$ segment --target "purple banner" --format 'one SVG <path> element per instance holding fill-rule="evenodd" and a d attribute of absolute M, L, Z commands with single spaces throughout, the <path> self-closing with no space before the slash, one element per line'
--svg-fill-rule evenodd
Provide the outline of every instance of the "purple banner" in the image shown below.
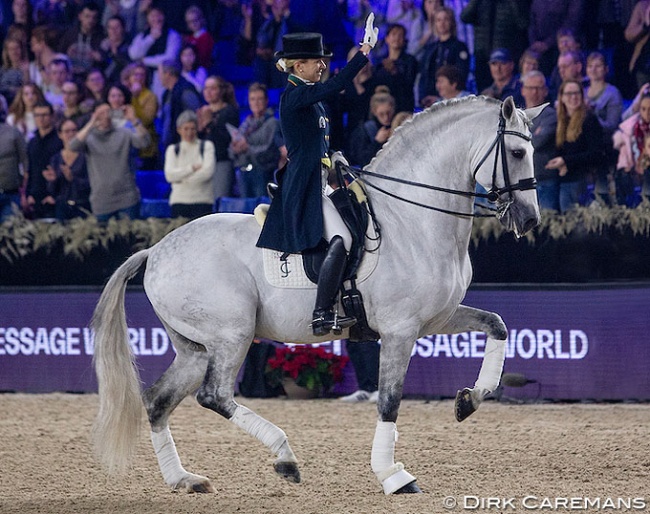
<path fill-rule="evenodd" d="M 650 332 L 650 286 L 624 288 L 534 289 L 489 288 L 469 291 L 464 304 L 499 313 L 510 329 L 505 373 L 520 373 L 533 382 L 519 388 L 504 387 L 504 396 L 523 399 L 593 400 L 650 400 L 650 375 L 647 370 L 650 354 L 648 339 Z M 67 391 L 74 392 L 96 392 L 97 386 L 91 363 L 93 347 L 92 334 L 88 326 L 99 291 L 13 291 L 0 291 L 0 391 L 39 392 Z M 417 341 L 405 383 L 405 396 L 452 397 L 459 388 L 473 385 L 478 375 L 485 345 L 485 334 L 477 332 L 431 336 Z M 173 360 L 174 352 L 165 332 L 142 290 L 129 290 L 126 301 L 130 340 L 145 384 L 152 384 Z M 353 391 L 356 387 L 353 371 L 348 364 L 345 380 L 335 391 L 342 394 Z M 344 351 L 344 346 L 339 340 L 330 344 L 335 353 Z"/>

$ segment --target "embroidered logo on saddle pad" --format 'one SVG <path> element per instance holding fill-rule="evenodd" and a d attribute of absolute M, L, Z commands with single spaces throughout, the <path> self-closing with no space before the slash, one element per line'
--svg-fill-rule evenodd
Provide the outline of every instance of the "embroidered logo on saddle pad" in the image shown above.
<path fill-rule="evenodd" d="M 266 279 L 272 286 L 283 288 L 314 289 L 318 286 L 308 278 L 304 268 L 301 254 L 290 254 L 283 259 L 284 253 L 278 251 L 262 248 L 263 260 Z M 367 251 L 374 250 L 373 242 L 377 237 L 372 221 L 370 219 L 366 233 L 367 234 L 366 249 L 358 269 L 356 281 L 358 285 L 370 276 L 376 267 L 378 258 L 378 251 Z M 258 222 L 263 223 L 268 205 L 259 205 L 255 213 Z"/>

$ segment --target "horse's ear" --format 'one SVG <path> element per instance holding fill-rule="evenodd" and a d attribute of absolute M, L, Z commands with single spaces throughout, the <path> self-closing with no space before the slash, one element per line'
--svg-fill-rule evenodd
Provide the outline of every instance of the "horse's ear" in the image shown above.
<path fill-rule="evenodd" d="M 513 98 L 514 97 L 510 96 L 503 101 L 502 108 L 502 114 L 505 119 L 511 122 L 515 122 L 515 111 L 516 109 Z"/>
<path fill-rule="evenodd" d="M 547 102 L 539 106 L 533 108 L 525 109 L 525 113 L 529 119 L 531 121 L 535 119 L 550 103 Z"/>

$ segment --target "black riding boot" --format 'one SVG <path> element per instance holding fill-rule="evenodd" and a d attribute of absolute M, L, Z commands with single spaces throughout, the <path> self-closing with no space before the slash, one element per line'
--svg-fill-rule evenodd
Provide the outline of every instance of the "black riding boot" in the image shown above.
<path fill-rule="evenodd" d="M 334 236 L 330 242 L 327 254 L 322 264 L 319 275 L 315 308 L 313 315 L 312 327 L 314 336 L 323 336 L 334 330 L 335 332 L 353 325 L 356 321 L 355 317 L 339 316 L 335 313 L 333 308 L 341 283 L 347 261 L 347 257 L 343 239 L 339 236 Z"/>

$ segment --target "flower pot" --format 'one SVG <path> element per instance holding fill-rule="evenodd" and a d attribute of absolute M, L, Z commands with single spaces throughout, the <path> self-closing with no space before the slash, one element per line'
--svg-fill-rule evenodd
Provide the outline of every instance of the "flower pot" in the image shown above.
<path fill-rule="evenodd" d="M 300 400 L 313 399 L 318 397 L 318 391 L 311 390 L 305 387 L 300 386 L 296 384 L 294 380 L 290 378 L 284 378 L 282 381 L 282 385 L 289 400 L 290 399 L 296 399 Z"/>

